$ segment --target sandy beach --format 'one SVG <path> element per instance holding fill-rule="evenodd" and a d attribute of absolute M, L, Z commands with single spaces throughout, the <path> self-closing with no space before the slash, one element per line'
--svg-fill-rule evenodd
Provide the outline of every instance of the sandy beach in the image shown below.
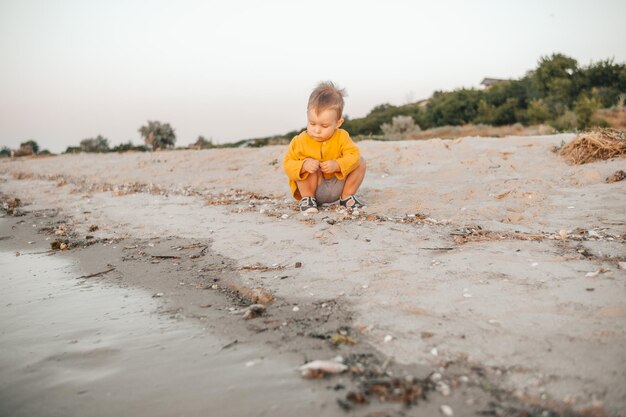
<path fill-rule="evenodd" d="M 266 357 L 290 355 L 289 366 L 301 365 L 305 359 L 328 359 L 362 349 L 401 375 L 405 372 L 434 381 L 432 396 L 408 409 L 394 404 L 387 415 L 444 415 L 448 404 L 456 417 L 488 411 L 498 414 L 624 416 L 626 399 L 626 181 L 607 183 L 606 178 L 626 167 L 625 158 L 572 166 L 551 149 L 575 138 L 572 134 L 547 136 L 387 142 L 358 142 L 369 168 L 360 193 L 368 208 L 352 213 L 331 205 L 312 217 L 299 214 L 281 167 L 285 147 L 221 149 L 115 154 L 84 154 L 0 161 L 0 190 L 5 200 L 19 198 L 28 222 L 19 224 L 20 217 L 7 217 L 3 251 L 46 250 L 56 238 L 69 247 L 52 255 L 75 261 L 85 275 L 105 271 L 113 262 L 115 272 L 96 277 L 99 282 L 145 290 L 155 306 L 145 308 L 201 325 L 203 314 L 226 320 L 208 333 L 220 333 L 225 341 L 234 340 L 233 332 L 246 332 L 244 338 L 267 349 Z M 303 381 L 302 392 L 321 391 L 311 415 L 342 415 L 338 397 L 359 416 L 378 410 L 346 399 L 346 392 L 325 389 L 336 382 L 331 379 Z M 244 321 L 233 296 L 266 305 L 264 316 Z M 359 342 L 333 347 L 327 340 L 337 333 Z M 342 385 L 357 384 L 344 375 Z"/>

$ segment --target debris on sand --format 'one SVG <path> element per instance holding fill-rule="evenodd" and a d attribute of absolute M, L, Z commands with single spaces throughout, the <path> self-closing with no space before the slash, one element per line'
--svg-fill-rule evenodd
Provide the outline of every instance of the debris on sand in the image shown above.
<path fill-rule="evenodd" d="M 17 217 L 23 215 L 23 213 L 17 209 L 22 206 L 21 200 L 18 198 L 8 199 L 2 198 L 2 208 L 8 215 Z"/>
<path fill-rule="evenodd" d="M 401 402 L 408 406 L 416 404 L 420 400 L 426 399 L 427 392 L 433 389 L 431 381 L 417 379 L 411 376 L 405 377 L 385 377 L 375 378 L 364 381 L 360 384 L 360 390 L 348 393 L 346 399 L 353 403 L 360 404 L 369 402 L 370 397 L 376 398 L 381 402 Z"/>
<path fill-rule="evenodd" d="M 259 263 L 256 263 L 252 265 L 246 265 L 239 267 L 240 270 L 253 271 L 266 272 L 272 270 L 280 270 L 284 269 L 284 265 L 274 264 L 270 266 Z"/>
<path fill-rule="evenodd" d="M 236 288 L 238 293 L 242 296 L 246 298 L 251 302 L 257 304 L 261 304 L 266 305 L 272 303 L 274 297 L 271 292 L 265 289 L 260 287 L 250 288 L 245 287 Z"/>
<path fill-rule="evenodd" d="M 321 378 L 328 374 L 338 374 L 344 372 L 348 369 L 348 366 L 338 362 L 333 361 L 321 360 L 314 360 L 314 361 L 307 363 L 299 368 L 301 373 L 304 378 Z"/>
<path fill-rule="evenodd" d="M 76 279 L 83 279 L 95 277 L 104 275 L 115 270 L 116 269 L 114 266 L 110 265 L 107 265 L 110 267 L 106 270 L 86 275 L 81 276 Z"/>
<path fill-rule="evenodd" d="M 612 175 L 606 178 L 605 182 L 608 183 L 618 182 L 623 180 L 626 179 L 626 172 L 622 170 L 618 170 Z"/>
<path fill-rule="evenodd" d="M 564 146 L 561 150 L 560 155 L 567 159 L 571 163 L 576 165 L 613 158 L 626 156 L 626 131 L 618 131 L 611 129 L 599 129 L 581 133 L 572 141 Z"/>
<path fill-rule="evenodd" d="M 57 239 L 50 243 L 51 249 L 56 250 L 61 250 L 61 251 L 69 249 L 70 245 L 70 244 L 69 240 L 63 240 Z"/>
<path fill-rule="evenodd" d="M 358 340 L 357 340 L 346 335 L 339 333 L 335 333 L 330 339 L 331 343 L 336 346 L 339 345 L 353 345 L 358 344 Z"/>
<path fill-rule="evenodd" d="M 243 316 L 246 320 L 252 319 L 262 315 L 266 310 L 266 309 L 265 305 L 261 304 L 253 304 L 248 307 L 245 312 Z"/>
<path fill-rule="evenodd" d="M 475 227 L 469 227 L 457 229 L 451 233 L 455 242 L 458 244 L 464 244 L 470 242 L 479 242 L 505 240 L 521 240 L 540 241 L 548 237 L 544 234 L 515 232 L 496 232 L 484 230 L 479 226 Z"/>

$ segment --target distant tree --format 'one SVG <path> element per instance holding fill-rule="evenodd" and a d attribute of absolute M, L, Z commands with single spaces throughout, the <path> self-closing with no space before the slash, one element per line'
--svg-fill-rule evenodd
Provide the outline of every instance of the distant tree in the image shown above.
<path fill-rule="evenodd" d="M 37 153 L 40 155 L 49 155 L 53 154 L 47 149 L 44 149 L 40 151 Z"/>
<path fill-rule="evenodd" d="M 616 105 L 619 99 L 620 94 L 626 91 L 626 85 L 620 87 L 620 79 L 623 73 L 626 77 L 626 66 L 615 63 L 613 59 L 609 59 L 590 64 L 589 67 L 581 68 L 576 75 L 576 85 L 578 89 L 578 97 L 582 92 L 590 93 L 594 90 L 603 107 L 610 107 Z"/>
<path fill-rule="evenodd" d="M 144 139 L 147 146 L 151 146 L 153 150 L 163 148 L 174 147 L 176 140 L 174 129 L 167 123 L 162 124 L 160 121 L 148 121 L 148 124 L 140 127 L 138 131 Z"/>
<path fill-rule="evenodd" d="M 7 157 L 11 155 L 11 150 L 7 146 L 3 146 L 1 150 L 0 148 L 0 157 Z"/>
<path fill-rule="evenodd" d="M 196 141 L 192 146 L 193 148 L 198 149 L 205 149 L 214 148 L 215 146 L 213 143 L 212 139 L 207 139 L 200 135 Z"/>
<path fill-rule="evenodd" d="M 544 57 L 540 58 L 538 67 L 530 73 L 531 98 L 545 98 L 547 102 L 556 101 L 563 103 L 569 107 L 577 95 L 575 85 L 573 81 L 578 70 L 578 64 L 576 60 L 560 53 L 556 53 L 548 57 Z"/>
<path fill-rule="evenodd" d="M 481 98 L 483 98 L 483 92 L 472 89 L 460 89 L 452 92 L 435 92 L 431 100 L 427 106 L 428 115 L 432 126 L 459 125 L 463 125 L 472 122 L 478 113 L 478 106 Z"/>
<path fill-rule="evenodd" d="M 66 154 L 72 154 L 81 153 L 81 151 L 82 151 L 80 146 L 68 146 L 64 152 Z"/>
<path fill-rule="evenodd" d="M 38 153 L 39 147 L 39 146 L 36 141 L 32 140 L 29 140 L 20 144 L 20 148 L 27 148 L 29 145 L 32 151 L 31 153 L 34 154 Z"/>
<path fill-rule="evenodd" d="M 109 147 L 108 139 L 100 135 L 95 138 L 86 138 L 80 141 L 80 148 L 82 152 L 97 153 L 107 152 L 110 150 Z"/>
<path fill-rule="evenodd" d="M 19 157 L 25 156 L 29 156 L 34 154 L 33 149 L 31 144 L 27 142 L 23 143 L 22 143 L 20 147 L 14 152 L 14 156 Z"/>

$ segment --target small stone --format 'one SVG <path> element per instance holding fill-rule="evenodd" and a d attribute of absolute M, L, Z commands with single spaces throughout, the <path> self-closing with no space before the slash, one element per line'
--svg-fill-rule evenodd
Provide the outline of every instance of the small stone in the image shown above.
<path fill-rule="evenodd" d="M 432 348 L 430 352 L 433 356 L 438 356 L 438 352 L 437 348 Z"/>
<path fill-rule="evenodd" d="M 565 230 L 561 230 L 560 229 L 559 234 L 562 240 L 565 240 L 567 237 L 567 231 Z"/>
<path fill-rule="evenodd" d="M 164 293 L 161 292 L 153 294 L 153 296 L 151 297 L 155 298 L 159 298 L 164 296 Z"/>
<path fill-rule="evenodd" d="M 285 219 L 289 218 L 289 215 L 287 214 L 283 214 L 281 217 L 281 219 Z"/>
<path fill-rule="evenodd" d="M 301 268 L 302 266 L 302 262 L 296 262 L 295 264 L 295 268 Z"/>
<path fill-rule="evenodd" d="M 442 378 L 442 374 L 437 372 L 434 372 L 430 377 L 431 381 L 436 382 L 440 381 Z"/>
<path fill-rule="evenodd" d="M 393 336 L 389 335 L 386 335 L 384 338 L 384 343 L 388 343 L 392 341 L 393 340 Z"/>
<path fill-rule="evenodd" d="M 364 289 L 368 289 L 368 285 L 366 284 L 361 287 Z"/>
<path fill-rule="evenodd" d="M 449 396 L 451 392 L 451 390 L 448 384 L 444 383 L 443 381 L 439 381 L 436 385 L 436 390 L 442 394 L 444 396 Z"/>
<path fill-rule="evenodd" d="M 450 406 L 446 405 L 441 405 L 440 408 L 441 413 L 446 416 L 448 417 L 452 417 L 454 415 L 453 410 Z"/>
<path fill-rule="evenodd" d="M 626 262 L 618 262 L 618 267 L 621 269 L 626 270 Z"/>
<path fill-rule="evenodd" d="M 299 308 L 298 306 L 294 306 L 292 310 L 293 312 L 297 312 L 301 310 Z"/>

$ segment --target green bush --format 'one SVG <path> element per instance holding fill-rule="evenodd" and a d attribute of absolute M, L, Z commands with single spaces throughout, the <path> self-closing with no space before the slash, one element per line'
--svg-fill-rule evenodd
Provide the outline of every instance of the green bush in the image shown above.
<path fill-rule="evenodd" d="M 117 152 L 120 153 L 130 151 L 135 151 L 146 152 L 150 150 L 150 148 L 146 146 L 142 145 L 133 145 L 132 141 L 129 140 L 127 143 L 123 143 L 118 145 L 114 147 L 109 151 L 113 152 Z"/>
<path fill-rule="evenodd" d="M 382 132 L 387 138 L 392 139 L 399 139 L 404 138 L 421 130 L 419 126 L 415 123 L 414 119 L 410 116 L 404 116 L 400 115 L 392 117 L 391 123 L 383 123 L 380 128 Z"/>
<path fill-rule="evenodd" d="M 544 123 L 549 120 L 552 116 L 549 109 L 548 105 L 541 99 L 534 99 L 536 100 L 531 100 L 526 111 L 526 116 L 529 124 L 533 125 L 536 124 L 540 124 Z"/>
<path fill-rule="evenodd" d="M 590 127 L 593 115 L 601 106 L 600 100 L 596 97 L 591 97 L 587 95 L 582 95 L 578 99 L 574 104 L 574 113 L 576 114 L 577 124 L 578 129 L 582 130 Z"/>
<path fill-rule="evenodd" d="M 101 153 L 110 151 L 109 146 L 108 139 L 98 134 L 96 138 L 86 138 L 80 141 L 80 148 L 82 152 L 95 153 Z"/>
<path fill-rule="evenodd" d="M 576 129 L 578 125 L 576 115 L 573 111 L 567 111 L 556 119 L 550 122 L 549 124 L 558 131 L 572 131 Z"/>

